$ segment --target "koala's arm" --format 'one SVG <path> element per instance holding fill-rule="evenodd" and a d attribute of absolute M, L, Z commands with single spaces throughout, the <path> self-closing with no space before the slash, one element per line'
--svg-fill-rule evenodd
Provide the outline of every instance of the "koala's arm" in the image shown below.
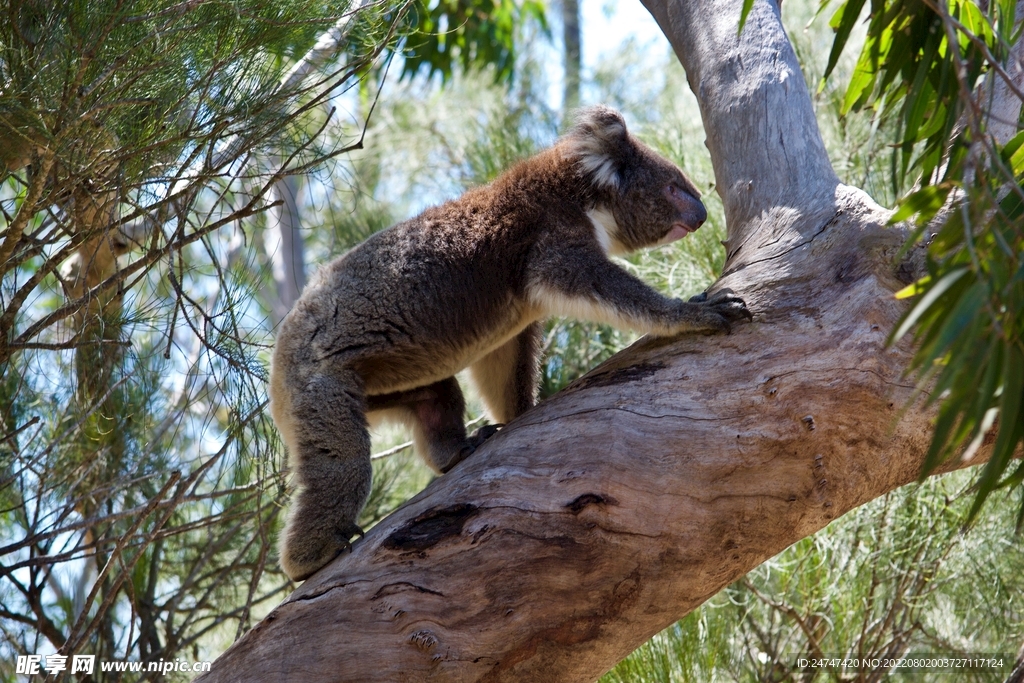
<path fill-rule="evenodd" d="M 558 315 L 605 323 L 617 328 L 664 336 L 691 331 L 730 331 L 732 322 L 752 316 L 741 299 L 727 289 L 708 298 L 702 295 L 687 301 L 665 297 L 608 259 L 598 245 L 585 244 L 549 252 L 530 266 L 528 292 L 531 302 L 547 315 Z"/>

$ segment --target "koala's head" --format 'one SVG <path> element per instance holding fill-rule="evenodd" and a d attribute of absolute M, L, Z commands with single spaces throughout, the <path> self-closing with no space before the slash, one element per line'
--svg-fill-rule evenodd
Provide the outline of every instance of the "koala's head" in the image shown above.
<path fill-rule="evenodd" d="M 707 214 L 698 190 L 676 165 L 660 156 L 628 133 L 624 120 L 618 112 L 605 106 L 596 106 L 579 111 L 576 124 L 564 139 L 569 154 L 575 158 L 581 175 L 591 187 L 595 203 L 591 216 L 598 228 L 606 233 L 610 241 L 610 251 L 633 251 L 644 247 L 665 244 L 683 237 L 699 228 L 706 219 Z"/>

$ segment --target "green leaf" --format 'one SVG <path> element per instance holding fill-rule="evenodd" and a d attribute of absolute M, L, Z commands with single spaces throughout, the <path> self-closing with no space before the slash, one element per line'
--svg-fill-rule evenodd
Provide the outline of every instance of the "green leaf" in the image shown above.
<path fill-rule="evenodd" d="M 920 225 L 932 219 L 937 212 L 944 204 L 955 183 L 945 182 L 940 184 L 926 186 L 908 196 L 899 203 L 899 208 L 889 219 L 889 224 L 895 224 L 907 219 L 916 214 L 919 216 L 917 221 Z"/>
<path fill-rule="evenodd" d="M 969 514 L 969 520 L 973 519 L 983 504 L 985 499 L 998 486 L 1000 477 L 1007 468 L 1017 445 L 1024 435 L 1024 416 L 1021 411 L 1024 400 L 1024 354 L 1019 345 L 1012 342 L 1008 342 L 1005 349 L 1004 380 L 997 435 L 989 461 L 985 466 L 978 483 L 978 492 Z"/>
<path fill-rule="evenodd" d="M 930 83 L 926 80 L 936 54 L 938 39 L 927 40 L 924 53 L 919 62 L 914 79 L 906 97 L 903 144 L 911 144 L 923 138 L 917 134 L 926 113 L 932 106 L 935 100 L 935 93 Z"/>
<path fill-rule="evenodd" d="M 929 449 L 926 454 L 919 477 L 919 481 L 924 479 L 931 472 L 944 460 L 945 453 L 944 449 L 948 441 L 949 436 L 957 422 L 959 414 L 956 410 L 949 409 L 949 404 L 944 404 L 937 419 Z"/>
<path fill-rule="evenodd" d="M 1000 154 L 1004 162 L 1009 166 L 1015 177 L 1019 177 L 1024 171 L 1024 131 L 1021 131 L 1009 140 L 1000 150 Z"/>
<path fill-rule="evenodd" d="M 986 359 L 987 365 L 977 393 L 978 399 L 978 405 L 974 414 L 980 414 L 996 405 L 998 396 L 997 391 L 997 386 L 1003 366 L 1003 351 L 1004 347 L 997 336 L 993 334 Z"/>
<path fill-rule="evenodd" d="M 945 128 L 949 119 L 946 108 L 941 102 L 936 101 L 934 111 L 927 117 L 918 133 L 920 139 L 926 139 L 931 137 Z"/>
<path fill-rule="evenodd" d="M 922 294 L 927 290 L 927 286 L 932 280 L 931 276 L 926 275 L 895 293 L 894 297 L 899 300 L 910 298 Z"/>
<path fill-rule="evenodd" d="M 951 309 L 947 308 L 943 313 L 945 321 L 932 349 L 932 353 L 936 356 L 944 355 L 957 337 L 970 331 L 972 325 L 979 316 L 979 311 L 983 310 L 988 296 L 988 290 L 986 282 L 979 280 L 968 288 Z M 957 362 L 960 358 L 955 358 L 950 362 Z"/>
<path fill-rule="evenodd" d="M 858 63 L 851 78 L 841 110 L 841 115 L 845 115 L 852 111 L 860 109 L 870 94 L 875 82 L 876 74 L 871 66 Z"/>
<path fill-rule="evenodd" d="M 961 19 L 967 30 L 983 40 L 986 44 L 991 46 L 995 44 L 995 36 L 991 24 L 987 18 L 982 14 L 979 6 L 972 1 L 957 3 L 962 12 Z"/>
<path fill-rule="evenodd" d="M 830 21 L 830 25 L 836 33 L 822 80 L 822 85 L 833 71 L 863 8 L 865 0 L 846 0 L 837 10 Z"/>
<path fill-rule="evenodd" d="M 969 271 L 967 267 L 959 267 L 948 273 L 938 280 L 907 315 L 891 336 L 891 344 L 899 341 L 914 325 L 923 314 L 927 312 L 935 302 L 940 297 L 962 277 Z"/>
<path fill-rule="evenodd" d="M 742 6 L 737 35 L 741 34 L 745 25 L 745 23 L 752 8 L 754 0 L 744 0 Z"/>

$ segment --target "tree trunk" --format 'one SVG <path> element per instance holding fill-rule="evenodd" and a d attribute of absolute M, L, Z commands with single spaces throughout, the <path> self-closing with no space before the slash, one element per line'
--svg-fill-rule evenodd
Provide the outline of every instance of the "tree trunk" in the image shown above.
<path fill-rule="evenodd" d="M 564 69 L 563 106 L 563 116 L 568 116 L 572 110 L 579 106 L 581 81 L 581 40 L 579 0 L 562 0 L 561 4 L 563 25 Z"/>
<path fill-rule="evenodd" d="M 891 294 L 910 280 L 894 260 L 906 233 L 886 226 L 888 214 L 857 189 L 840 184 L 829 163 L 816 125 L 807 89 L 775 4 L 756 0 L 744 31 L 737 37 L 740 0 L 645 0 L 682 61 L 699 100 L 729 226 L 727 267 L 717 286 L 729 286 L 745 298 L 756 319 L 728 335 L 644 339 L 503 429 L 476 453 L 369 532 L 360 543 L 312 578 L 225 653 L 201 681 L 506 681 L 593 681 L 638 646 L 759 564 L 843 513 L 916 478 L 930 438 L 929 414 L 907 406 L 914 388 L 902 375 L 910 354 L 908 347 L 886 348 L 886 337 L 903 309 Z"/>

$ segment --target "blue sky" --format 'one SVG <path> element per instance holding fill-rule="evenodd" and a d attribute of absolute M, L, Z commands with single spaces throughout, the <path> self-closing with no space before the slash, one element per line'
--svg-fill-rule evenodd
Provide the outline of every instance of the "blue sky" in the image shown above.
<path fill-rule="evenodd" d="M 640 44 L 665 45 L 665 39 L 653 18 L 638 0 L 582 0 L 581 5 L 582 60 L 585 69 L 593 69 L 602 54 L 617 50 L 622 43 L 633 36 Z"/>

